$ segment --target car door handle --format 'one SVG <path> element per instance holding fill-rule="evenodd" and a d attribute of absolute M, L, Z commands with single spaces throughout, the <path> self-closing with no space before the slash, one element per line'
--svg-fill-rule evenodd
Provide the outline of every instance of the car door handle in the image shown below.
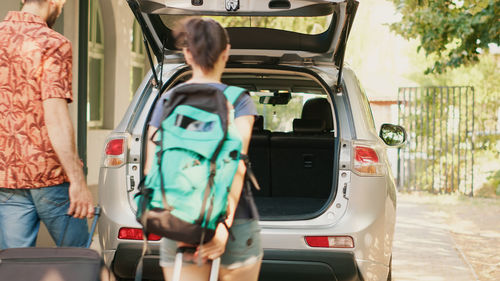
<path fill-rule="evenodd" d="M 127 175 L 128 188 L 127 191 L 130 192 L 134 191 L 136 183 L 135 184 L 135 180 L 134 176 L 130 175 Z"/>

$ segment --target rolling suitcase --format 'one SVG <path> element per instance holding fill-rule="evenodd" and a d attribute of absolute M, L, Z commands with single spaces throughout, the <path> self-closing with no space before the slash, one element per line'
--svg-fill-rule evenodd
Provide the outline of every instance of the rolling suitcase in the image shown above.
<path fill-rule="evenodd" d="M 100 280 L 101 271 L 104 265 L 99 253 L 94 250 L 89 249 L 100 212 L 100 207 L 95 207 L 95 214 L 86 248 L 69 247 L 51 248 L 15 248 L 0 250 L 0 281 L 91 281 Z"/>
<path fill-rule="evenodd" d="M 181 247 L 177 249 L 176 254 L 174 266 L 173 275 L 172 281 L 180 281 L 181 273 L 183 258 L 183 254 L 186 252 L 193 252 L 197 249 L 196 248 L 188 247 Z M 220 262 L 220 257 L 212 261 L 212 265 L 210 275 L 209 281 L 217 281 L 219 272 Z"/>

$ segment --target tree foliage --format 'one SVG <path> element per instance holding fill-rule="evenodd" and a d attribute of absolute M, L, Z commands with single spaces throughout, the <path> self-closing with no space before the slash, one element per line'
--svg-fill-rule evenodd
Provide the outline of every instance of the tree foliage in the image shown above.
<path fill-rule="evenodd" d="M 500 0 L 390 0 L 396 4 L 397 11 L 402 15 L 401 21 L 391 24 L 391 29 L 406 39 L 418 38 L 420 42 L 418 50 L 424 49 L 426 55 L 434 57 L 434 65 L 426 70 L 426 73 L 441 73 L 449 69 L 470 65 L 477 63 L 482 52 L 488 52 L 489 44 L 494 43 L 500 46 Z"/>

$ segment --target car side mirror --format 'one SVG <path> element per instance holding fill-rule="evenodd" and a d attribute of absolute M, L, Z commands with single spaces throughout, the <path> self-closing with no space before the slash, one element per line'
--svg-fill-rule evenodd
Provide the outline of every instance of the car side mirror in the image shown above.
<path fill-rule="evenodd" d="M 385 123 L 386 124 L 382 124 L 379 135 L 380 137 L 388 146 L 399 147 L 403 146 L 406 142 L 407 138 L 407 134 L 405 129 L 402 126 L 398 125 L 391 124 Z"/>

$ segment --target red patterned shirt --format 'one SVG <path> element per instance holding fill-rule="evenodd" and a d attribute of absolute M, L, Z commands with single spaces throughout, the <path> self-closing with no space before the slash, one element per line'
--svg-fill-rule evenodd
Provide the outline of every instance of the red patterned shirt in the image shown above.
<path fill-rule="evenodd" d="M 43 19 L 33 14 L 22 12 L 9 12 L 4 21 L 0 23 L 0 188 L 37 188 L 56 185 L 69 181 L 51 144 L 44 120 L 43 101 L 52 98 L 61 98 L 72 102 L 72 48 L 68 39 L 48 27 Z"/>

